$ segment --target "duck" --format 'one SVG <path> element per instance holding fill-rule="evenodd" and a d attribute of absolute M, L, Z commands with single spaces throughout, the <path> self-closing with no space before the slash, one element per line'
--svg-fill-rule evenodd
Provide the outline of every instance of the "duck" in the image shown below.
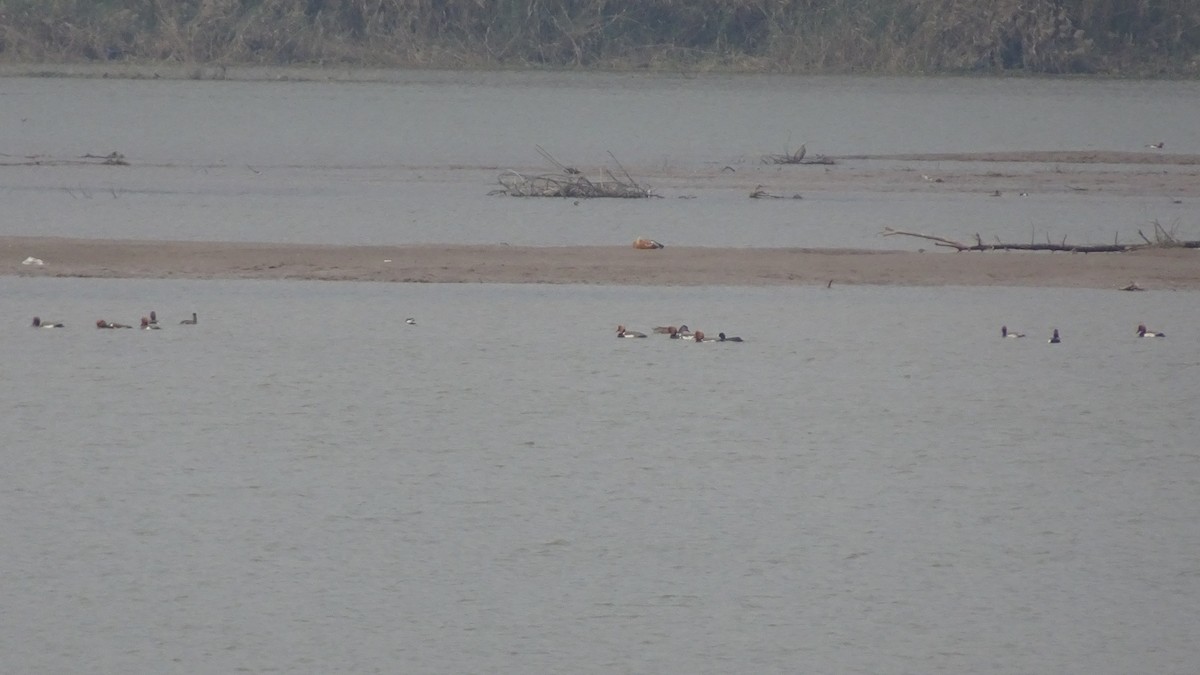
<path fill-rule="evenodd" d="M 416 321 L 414 317 L 409 317 L 405 319 L 405 323 L 408 325 L 416 325 Z"/>
<path fill-rule="evenodd" d="M 147 317 L 141 317 L 141 323 L 140 328 L 144 330 L 158 330 L 161 328 L 157 324 L 151 323 L 151 320 Z"/>
<path fill-rule="evenodd" d="M 1162 141 L 1158 141 L 1160 142 L 1146 144 L 1144 147 L 1154 149 L 1163 149 L 1166 144 Z"/>
<path fill-rule="evenodd" d="M 1153 332 L 1148 330 L 1144 324 L 1139 324 L 1137 328 L 1137 335 L 1141 338 L 1155 338 L 1153 337 L 1161 338 L 1165 337 L 1165 333 L 1161 332 Z"/>
<path fill-rule="evenodd" d="M 674 326 L 657 326 L 652 329 L 652 333 L 661 334 L 669 334 L 675 332 L 677 332 L 678 328 Z"/>
<path fill-rule="evenodd" d="M 157 326 L 158 322 L 156 312 L 152 310 L 149 316 L 149 324 Z"/>
<path fill-rule="evenodd" d="M 179 325 L 196 325 L 198 322 L 197 315 L 194 311 L 190 320 L 189 319 L 181 320 Z"/>
<path fill-rule="evenodd" d="M 644 338 L 648 336 L 643 333 L 635 331 L 629 331 L 622 325 L 618 325 L 617 330 L 617 338 Z"/>
<path fill-rule="evenodd" d="M 1058 329 L 1053 329 L 1052 337 L 1047 341 L 1052 344 L 1057 344 L 1061 342 L 1061 341 Z"/>
<path fill-rule="evenodd" d="M 706 339 L 703 331 L 696 330 L 692 336 L 693 341 L 697 343 L 708 342 L 713 342 L 717 340 L 710 338 Z"/>
<path fill-rule="evenodd" d="M 132 326 L 124 324 L 109 322 L 103 319 L 101 319 L 96 321 L 96 327 L 100 329 L 109 329 L 132 328 Z"/>
<path fill-rule="evenodd" d="M 1002 338 L 1024 338 L 1026 334 L 1015 331 L 1009 331 L 1006 326 L 1002 326 L 1001 330 L 1001 334 Z"/>
<path fill-rule="evenodd" d="M 719 332 L 717 342 L 744 342 L 743 338 L 734 336 L 728 338 L 724 332 Z"/>
<path fill-rule="evenodd" d="M 35 328 L 60 328 L 65 327 L 65 324 L 60 322 L 43 322 L 38 316 L 33 317 L 31 326 Z"/>

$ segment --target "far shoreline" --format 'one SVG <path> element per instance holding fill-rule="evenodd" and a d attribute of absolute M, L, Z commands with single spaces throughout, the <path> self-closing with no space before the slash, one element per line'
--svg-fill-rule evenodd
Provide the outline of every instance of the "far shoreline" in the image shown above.
<path fill-rule="evenodd" d="M 1143 290 L 1200 290 L 1200 251 L 1175 248 L 1155 248 L 1122 253 L 891 251 L 843 249 L 673 247 L 641 251 L 628 246 L 568 246 L 450 245 L 348 246 L 265 243 L 119 240 L 5 236 L 0 237 L 0 275 L 12 277 L 365 281 L 395 283 L 515 283 L 652 286 L 802 286 L 821 285 L 1056 287 L 1118 290 L 1133 284 Z M 25 264 L 30 257 L 43 262 Z"/>

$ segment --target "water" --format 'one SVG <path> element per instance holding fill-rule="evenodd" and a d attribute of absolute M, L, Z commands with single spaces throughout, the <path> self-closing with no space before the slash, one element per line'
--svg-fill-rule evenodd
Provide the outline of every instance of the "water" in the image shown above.
<path fill-rule="evenodd" d="M 669 288 L 0 278 L 0 401 L 5 479 L 0 487 L 5 665 L 14 672 L 505 672 L 1190 673 L 1197 658 L 1192 628 L 1200 589 L 1197 512 L 1198 294 L 973 288 Z M 814 174 L 757 165 L 759 155 L 804 143 L 824 154 L 1080 149 L 1132 150 L 1164 138 L 1173 152 L 1200 152 L 1195 82 L 408 73 L 387 84 L 0 79 L 0 160 L 123 152 L 134 166 L 0 166 L 1 235 L 339 243 L 625 244 L 643 234 L 677 245 L 893 247 L 882 226 L 1019 240 L 1046 233 L 1099 243 L 1148 220 L 1197 228 L 1192 206 L 1162 194 L 1038 193 L 1023 199 L 856 188 L 808 190 Z M 544 171 L 535 143 L 567 162 L 603 166 L 610 150 L 637 175 L 661 182 L 662 200 L 523 200 L 487 196 L 501 170 Z M 678 322 L 746 337 L 743 345 L 612 339 L 617 322 L 638 329 Z M 165 323 L 161 332 L 94 330 L 96 318 L 133 323 L 154 308 Z M 746 200 L 756 181 L 804 200 Z M 68 328 L 36 332 L 26 325 L 35 313 Z M 711 177 L 729 164 L 739 179 L 712 188 Z M 1001 322 L 1030 334 L 1025 340 L 999 340 Z M 1170 337 L 1136 340 L 1140 321 Z M 1016 185 L 1030 167 L 999 165 Z M 1057 326 L 1065 343 L 1044 342 Z M 195 310 L 199 326 L 177 325 Z"/>
<path fill-rule="evenodd" d="M 922 189 L 812 188 L 827 177 L 823 167 L 763 167 L 759 157 L 807 144 L 812 154 L 1042 150 L 1142 150 L 1145 143 L 1164 140 L 1170 153 L 1200 153 L 1200 131 L 1194 121 L 1200 83 L 1052 79 L 705 77 L 617 74 L 416 72 L 381 83 L 0 79 L 0 160 L 22 163 L 27 156 L 61 160 L 121 151 L 133 166 L 0 166 L 0 188 L 7 210 L 0 234 L 361 244 L 472 243 L 625 245 L 642 235 L 674 245 L 894 248 L 905 244 L 878 236 L 884 225 L 957 237 L 1045 238 L 1092 244 L 1137 240 L 1136 230 L 1156 220 L 1186 238 L 1200 238 L 1194 195 L 1178 201 L 1165 189 L 1131 195 L 1110 190 L 1039 192 L 1021 179 L 1030 166 L 992 165 L 977 169 L 1015 175 L 995 181 L 1013 198 L 991 199 L 992 185 L 972 193 L 929 194 L 919 174 L 950 168 L 923 164 L 912 167 L 911 182 Z M 562 161 L 595 173 L 616 167 L 608 152 L 665 199 L 572 201 L 488 196 L 505 169 L 535 174 L 553 169 L 535 151 L 539 144 Z M 797 200 L 747 200 L 757 183 Z M 834 168 L 833 177 L 874 165 L 851 161 Z M 1153 167 L 1145 171 L 1195 175 L 1195 167 Z"/>
<path fill-rule="evenodd" d="M 1195 497 L 1200 471 L 1192 412 L 1200 400 L 1200 294 L 967 288 L 676 288 L 0 278 L 0 408 L 5 409 L 0 562 L 6 607 L 0 649 L 13 672 L 508 672 L 1187 673 L 1195 669 L 1194 609 L 1200 600 L 1200 527 Z M 707 331 L 741 334 L 743 345 L 612 339 L 616 322 L 638 329 L 682 321 Z M 88 326 L 98 317 L 130 322 L 156 308 L 163 331 L 99 331 Z M 62 330 L 33 330 L 24 325 L 33 313 L 69 324 Z M 1169 334 L 1163 341 L 1134 338 L 1139 320 Z M 1024 340 L 1000 340 L 1001 322 L 1030 333 Z M 1053 326 L 1063 331 L 1063 345 L 1044 341 Z M 178 326 L 194 310 L 201 323 Z"/>

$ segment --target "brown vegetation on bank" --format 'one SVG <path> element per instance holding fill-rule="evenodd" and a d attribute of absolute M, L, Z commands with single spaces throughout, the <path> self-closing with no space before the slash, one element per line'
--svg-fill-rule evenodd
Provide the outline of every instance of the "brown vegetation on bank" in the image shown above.
<path fill-rule="evenodd" d="M 889 0 L 698 0 L 690 3 L 661 0 L 443 0 L 438 2 L 391 0 L 0 0 L 0 60 L 11 62 L 145 61 L 229 65 L 332 64 L 459 67 L 583 66 L 657 68 L 715 68 L 749 71 L 921 73 L 937 72 L 1006 72 L 1200 75 L 1200 3 L 1171 0 Z"/>

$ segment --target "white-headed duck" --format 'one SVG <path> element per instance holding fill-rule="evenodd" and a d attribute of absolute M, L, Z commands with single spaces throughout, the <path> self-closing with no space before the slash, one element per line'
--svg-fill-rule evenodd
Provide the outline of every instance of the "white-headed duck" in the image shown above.
<path fill-rule="evenodd" d="M 197 314 L 193 311 L 191 319 L 180 320 L 180 325 L 195 325 L 198 323 Z"/>
<path fill-rule="evenodd" d="M 1001 334 L 1002 338 L 1024 338 L 1026 334 L 1015 331 L 1009 331 L 1006 326 L 1002 326 L 1001 330 Z"/>
<path fill-rule="evenodd" d="M 65 326 L 65 323 L 47 322 L 43 322 L 39 317 L 35 316 L 32 320 L 32 327 L 37 328 L 60 328 Z"/>
<path fill-rule="evenodd" d="M 647 337 L 646 334 L 635 331 L 629 331 L 622 325 L 618 325 L 617 330 L 617 338 L 643 338 Z"/>
<path fill-rule="evenodd" d="M 1160 338 L 1165 337 L 1165 333 L 1161 332 L 1153 332 L 1148 330 L 1144 324 L 1139 324 L 1137 330 L 1137 336 L 1143 338 L 1149 338 L 1156 337 Z"/>
<path fill-rule="evenodd" d="M 718 342 L 743 342 L 743 338 L 734 336 L 728 338 L 725 333 L 721 332 L 718 335 Z"/>
<path fill-rule="evenodd" d="M 158 330 L 161 328 L 157 324 L 153 324 L 148 317 L 141 317 L 141 323 L 140 328 L 144 330 Z"/>
<path fill-rule="evenodd" d="M 1052 337 L 1047 341 L 1052 344 L 1057 344 L 1061 342 L 1061 341 L 1058 329 L 1053 329 Z"/>

